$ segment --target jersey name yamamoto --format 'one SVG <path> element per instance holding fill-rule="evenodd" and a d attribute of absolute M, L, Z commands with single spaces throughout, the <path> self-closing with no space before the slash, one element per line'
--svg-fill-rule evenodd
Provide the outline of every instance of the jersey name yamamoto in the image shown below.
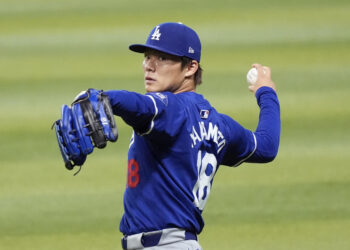
<path fill-rule="evenodd" d="M 124 214 L 121 221 L 120 228 L 121 232 L 127 235 L 176 227 L 200 234 L 204 224 L 201 214 L 210 195 L 214 176 L 220 165 L 236 166 L 250 159 L 256 163 L 264 160 L 257 150 L 257 136 L 252 132 L 244 128 L 228 116 L 219 113 L 200 95 L 194 92 L 189 92 L 174 94 L 168 92 L 156 93 L 149 93 L 145 95 L 124 91 L 107 91 L 115 114 L 121 116 L 125 122 L 133 127 L 134 131 L 130 142 L 127 167 L 128 169 L 126 189 L 124 197 Z M 276 96 L 273 91 L 267 90 L 267 94 Z"/>

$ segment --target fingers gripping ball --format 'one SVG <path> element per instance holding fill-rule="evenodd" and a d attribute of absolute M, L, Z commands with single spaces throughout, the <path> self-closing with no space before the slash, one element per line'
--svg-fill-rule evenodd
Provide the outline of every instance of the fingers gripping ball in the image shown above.
<path fill-rule="evenodd" d="M 256 83 L 258 76 L 258 72 L 256 68 L 252 68 L 248 71 L 247 76 L 247 80 L 248 84 L 253 85 Z"/>
<path fill-rule="evenodd" d="M 257 68 L 254 67 L 250 69 L 247 74 L 247 81 L 249 85 L 253 85 L 257 83 L 258 77 L 258 72 Z M 265 76 L 266 73 L 266 70 L 264 69 L 263 68 L 262 72 Z"/>

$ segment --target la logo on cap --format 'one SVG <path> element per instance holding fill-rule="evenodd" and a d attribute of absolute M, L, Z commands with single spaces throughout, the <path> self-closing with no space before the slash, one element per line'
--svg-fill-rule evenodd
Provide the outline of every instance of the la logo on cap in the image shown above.
<path fill-rule="evenodd" d="M 159 31 L 159 26 L 156 26 L 156 28 L 153 34 L 152 35 L 151 39 L 154 40 L 159 40 L 159 39 L 161 35 L 161 33 Z"/>

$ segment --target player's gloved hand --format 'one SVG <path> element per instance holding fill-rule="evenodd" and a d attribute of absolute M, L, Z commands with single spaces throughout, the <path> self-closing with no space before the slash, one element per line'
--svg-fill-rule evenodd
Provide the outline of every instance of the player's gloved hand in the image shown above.
<path fill-rule="evenodd" d="M 80 93 L 74 100 L 72 106 L 74 116 L 81 120 L 80 125 L 89 127 L 90 133 L 91 138 L 95 146 L 99 148 L 105 148 L 107 141 L 115 142 L 118 137 L 118 132 L 116 124 L 114 118 L 111 106 L 107 95 L 100 90 L 88 89 L 88 90 Z"/>
<path fill-rule="evenodd" d="M 56 136 L 61 154 L 65 164 L 65 167 L 70 170 L 76 165 L 81 166 L 83 165 L 86 159 L 87 154 L 90 154 L 93 150 L 93 146 L 90 137 L 87 135 L 89 131 L 85 128 L 81 129 L 82 128 L 78 125 L 79 123 L 72 113 L 72 109 L 66 105 L 62 105 L 62 118 L 54 123 L 55 130 L 56 132 Z"/>
<path fill-rule="evenodd" d="M 82 166 L 85 161 L 88 154 L 92 153 L 94 147 L 102 148 L 106 147 L 107 141 L 115 142 L 118 137 L 118 133 L 111 106 L 107 95 L 105 95 L 101 90 L 89 89 L 88 90 L 80 93 L 73 102 L 71 108 L 65 105 L 62 108 L 62 118 L 56 121 L 54 125 L 56 132 L 56 136 L 63 160 L 67 169 L 71 170 L 75 165 Z"/>
<path fill-rule="evenodd" d="M 271 76 L 271 69 L 268 67 L 267 66 L 263 66 L 260 64 L 255 63 L 255 64 L 252 65 L 252 67 L 257 69 L 258 73 L 258 76 L 255 84 L 251 84 L 249 87 L 249 90 L 255 94 L 257 90 L 261 87 L 265 86 L 270 87 L 276 91 L 276 87 L 274 82 L 272 81 Z"/>

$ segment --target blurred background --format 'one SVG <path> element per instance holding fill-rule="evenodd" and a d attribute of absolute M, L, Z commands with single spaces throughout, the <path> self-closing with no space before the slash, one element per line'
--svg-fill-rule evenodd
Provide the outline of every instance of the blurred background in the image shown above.
<path fill-rule="evenodd" d="M 128 144 L 132 131 L 118 117 L 119 141 L 102 150 L 96 149 L 88 158 L 80 173 L 73 177 L 74 171 L 65 170 L 51 126 L 60 116 L 61 104 L 70 104 L 77 93 L 90 87 L 98 89 L 124 89 L 144 93 L 142 67 L 143 55 L 128 51 L 128 44 L 145 42 L 147 36 L 155 25 L 166 21 L 181 22 L 195 29 L 201 38 L 203 48 L 201 64 L 204 70 L 203 83 L 198 89 L 218 110 L 231 116 L 247 128 L 255 130 L 257 124 L 259 111 L 255 98 L 247 89 L 246 74 L 253 62 L 271 66 L 273 79 L 277 85 L 282 115 L 282 133 L 279 154 L 275 161 L 266 165 L 244 164 L 237 168 L 221 167 L 216 175 L 210 198 L 203 214 L 206 224 L 198 239 L 204 249 L 299 249 L 350 249 L 350 136 L 349 132 L 350 116 L 350 3 L 346 0 L 242 1 L 208 0 L 195 1 L 175 0 L 134 1 L 120 0 L 0 0 L 0 249 L 120 249 L 119 221 L 123 212 L 123 194 L 126 183 L 126 168 Z"/>

